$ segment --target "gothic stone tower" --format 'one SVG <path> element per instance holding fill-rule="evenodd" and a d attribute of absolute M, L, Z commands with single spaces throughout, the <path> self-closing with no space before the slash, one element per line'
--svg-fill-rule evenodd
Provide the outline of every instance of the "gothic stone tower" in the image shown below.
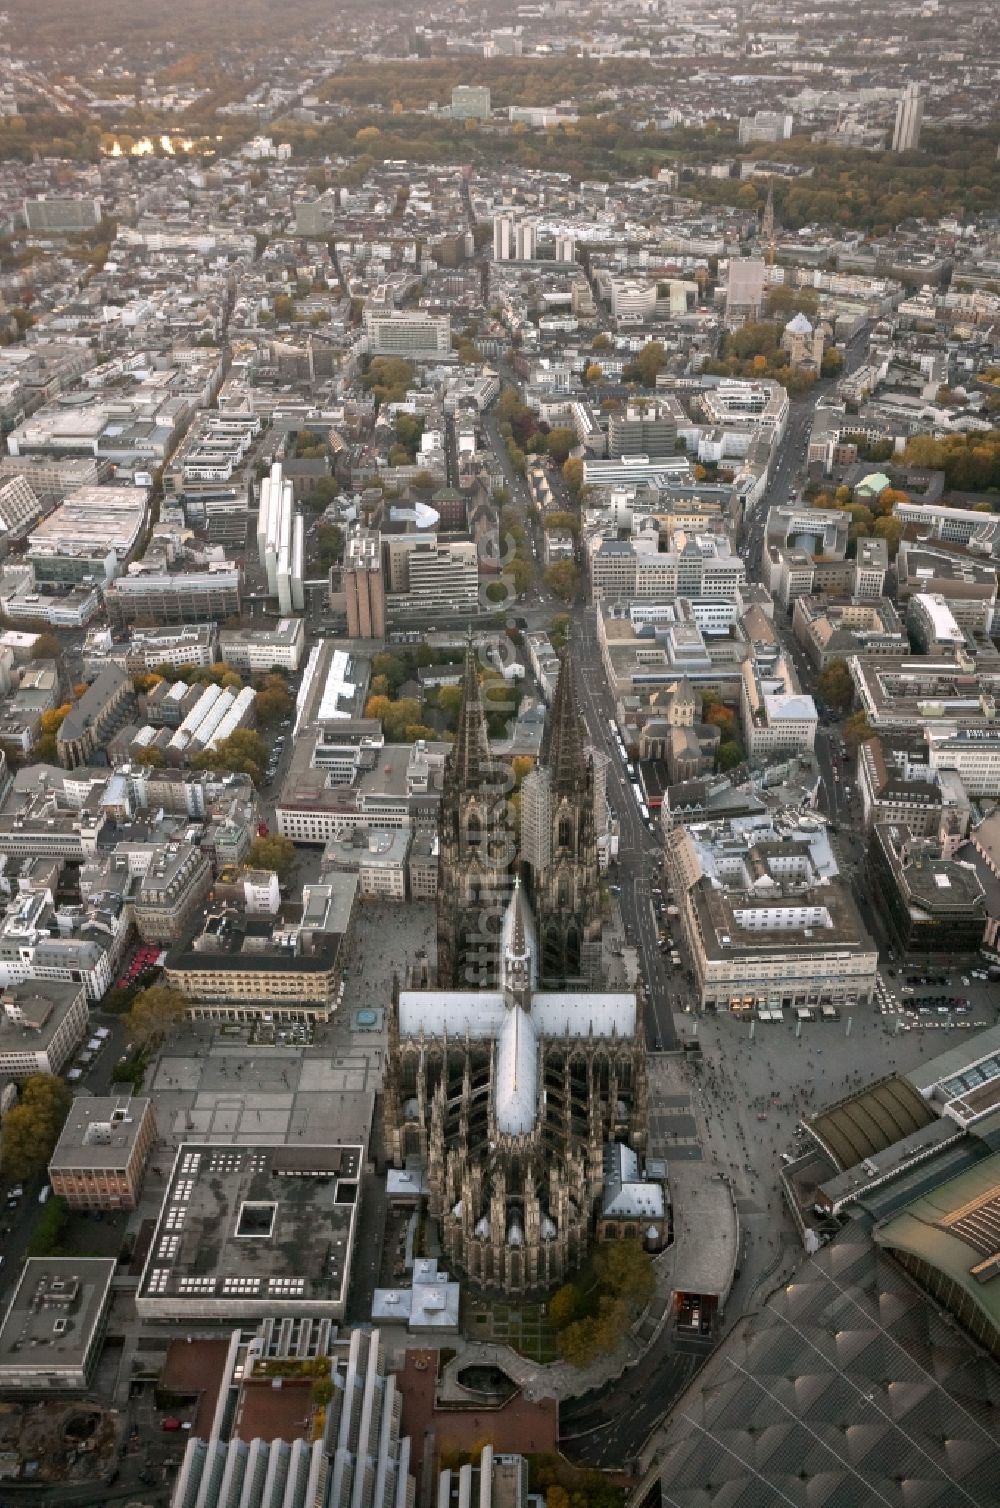
<path fill-rule="evenodd" d="M 600 938 L 600 896 L 595 824 L 593 759 L 585 751 L 572 663 L 567 651 L 542 744 L 539 768 L 526 777 L 522 786 L 522 853 L 528 867 L 539 936 L 541 977 L 546 986 L 559 987 L 584 976 L 586 946 Z"/>
<path fill-rule="evenodd" d="M 466 658 L 462 702 L 456 739 L 445 766 L 440 825 L 439 879 L 437 909 L 437 974 L 439 988 L 487 988 L 496 984 L 499 964 L 499 934 L 509 890 L 509 871 L 516 850 L 507 823 L 507 792 L 499 773 L 491 759 L 474 653 L 470 645 Z"/>

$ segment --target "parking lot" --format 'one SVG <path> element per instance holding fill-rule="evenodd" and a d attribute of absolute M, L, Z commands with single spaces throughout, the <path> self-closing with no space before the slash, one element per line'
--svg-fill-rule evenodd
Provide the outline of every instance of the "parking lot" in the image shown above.
<path fill-rule="evenodd" d="M 899 1030 L 909 1030 L 918 1024 L 924 1027 L 967 1027 L 993 1024 L 1000 995 L 1000 983 L 990 979 L 989 969 L 979 960 L 956 966 L 949 961 L 943 965 L 914 964 L 903 961 L 881 966 L 876 983 L 876 1002 L 881 1015 L 896 1018 Z"/>

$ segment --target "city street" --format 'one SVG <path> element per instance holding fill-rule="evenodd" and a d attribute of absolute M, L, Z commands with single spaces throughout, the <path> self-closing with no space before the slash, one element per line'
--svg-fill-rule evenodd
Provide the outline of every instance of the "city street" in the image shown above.
<path fill-rule="evenodd" d="M 618 862 L 619 901 L 628 941 L 638 951 L 639 971 L 648 995 L 647 1044 L 650 1049 L 669 1051 L 678 1046 L 673 1014 L 683 996 L 679 971 L 672 971 L 669 979 L 658 949 L 658 935 L 651 905 L 651 886 L 658 882 L 662 846 L 658 835 L 650 832 L 641 816 L 608 723 L 615 715 L 614 702 L 608 689 L 596 637 L 592 609 L 576 607 L 573 612 L 573 628 L 569 651 L 574 659 L 577 687 L 591 743 L 608 756 L 608 799 L 618 816 L 620 834 Z"/>

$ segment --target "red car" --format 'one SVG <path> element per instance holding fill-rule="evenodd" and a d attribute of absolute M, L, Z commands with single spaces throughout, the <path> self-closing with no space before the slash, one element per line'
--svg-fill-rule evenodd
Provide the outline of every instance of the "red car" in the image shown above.
<path fill-rule="evenodd" d="M 165 1417 L 161 1422 L 161 1430 L 171 1432 L 181 1431 L 182 1426 L 181 1420 L 175 1417 Z"/>

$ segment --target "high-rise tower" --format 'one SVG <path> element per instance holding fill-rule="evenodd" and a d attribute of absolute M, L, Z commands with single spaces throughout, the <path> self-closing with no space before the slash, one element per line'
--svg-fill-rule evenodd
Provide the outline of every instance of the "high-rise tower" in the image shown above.
<path fill-rule="evenodd" d="M 918 83 L 912 81 L 907 83 L 898 102 L 891 150 L 895 153 L 918 150 L 923 112 L 923 100 L 921 88 Z"/>

